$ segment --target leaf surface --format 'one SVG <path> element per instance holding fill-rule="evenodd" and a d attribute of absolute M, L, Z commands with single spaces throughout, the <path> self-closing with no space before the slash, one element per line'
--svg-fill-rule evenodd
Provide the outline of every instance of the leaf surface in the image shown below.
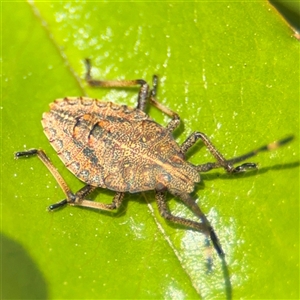
<path fill-rule="evenodd" d="M 227 3 L 127 2 L 38 2 L 29 4 L 24 2 L 4 2 L 2 6 L 3 49 L 2 112 L 2 196 L 3 298 L 10 299 L 41 298 L 45 299 L 156 298 L 189 299 L 196 298 L 248 298 L 299 298 L 299 44 L 273 8 L 266 3 Z M 42 114 L 53 100 L 67 96 L 88 96 L 134 106 L 138 89 L 91 89 L 85 84 L 83 59 L 88 57 L 93 61 L 93 77 L 104 79 L 128 79 L 143 78 L 151 83 L 151 74 L 159 74 L 158 100 L 178 113 L 183 123 L 174 135 L 179 143 L 195 130 L 206 133 L 225 157 L 233 157 L 290 134 L 296 135 L 296 141 L 277 151 L 263 153 L 251 160 L 260 166 L 260 170 L 236 176 L 230 176 L 219 170 L 204 174 L 193 195 L 215 228 L 225 251 L 229 276 L 214 252 L 212 271 L 207 270 L 205 241 L 202 235 L 168 223 L 159 216 L 152 192 L 126 196 L 126 202 L 117 213 L 98 212 L 86 209 L 68 207 L 53 213 L 46 213 L 45 207 L 62 199 L 64 195 L 49 172 L 37 158 L 13 160 L 13 152 L 37 147 L 44 149 L 74 192 L 83 186 L 62 164 L 43 133 L 40 121 Z M 211 155 L 198 143 L 189 153 L 190 161 L 197 164 L 213 161 Z M 195 218 L 178 200 L 169 197 L 169 206 L 173 213 L 182 217 Z M 170 119 L 154 108 L 149 108 L 148 113 L 160 123 L 166 125 Z M 109 204 L 113 196 L 113 192 L 102 190 L 92 198 Z"/>

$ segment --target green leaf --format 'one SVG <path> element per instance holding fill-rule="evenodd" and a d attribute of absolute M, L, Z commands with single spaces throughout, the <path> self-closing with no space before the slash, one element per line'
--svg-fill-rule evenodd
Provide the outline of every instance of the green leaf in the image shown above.
<path fill-rule="evenodd" d="M 272 298 L 299 299 L 299 43 L 274 9 L 266 3 L 178 2 L 2 2 L 2 97 L 1 102 L 2 140 L 2 299 L 19 299 L 181 298 L 231 298 Z M 225 157 L 230 158 L 291 134 L 297 135 L 295 141 L 282 149 L 255 157 L 252 161 L 260 164 L 260 170 L 230 177 L 221 169 L 205 174 L 193 195 L 215 228 L 226 254 L 227 271 L 214 251 L 212 271 L 208 271 L 206 264 L 207 252 L 203 235 L 168 223 L 159 216 L 152 192 L 126 196 L 126 202 L 117 213 L 111 213 L 68 207 L 53 213 L 46 212 L 45 207 L 65 197 L 51 174 L 37 158 L 14 160 L 13 153 L 24 149 L 43 148 L 74 192 L 84 185 L 64 167 L 44 135 L 40 122 L 42 114 L 53 100 L 67 96 L 89 96 L 135 106 L 138 88 L 108 90 L 88 88 L 83 78 L 85 71 L 83 61 L 87 56 L 93 61 L 93 77 L 104 79 L 128 79 L 143 78 L 151 83 L 151 74 L 159 74 L 160 84 L 157 99 L 181 115 L 182 125 L 174 134 L 180 144 L 191 133 L 198 130 L 207 134 Z M 198 143 L 189 153 L 189 160 L 196 164 L 212 161 L 211 155 Z M 195 218 L 182 203 L 169 197 L 169 206 L 176 216 Z M 113 196 L 113 192 L 102 190 L 92 197 L 97 201 L 109 203 Z M 148 113 L 161 124 L 167 124 L 170 119 L 153 108 L 149 108 Z"/>

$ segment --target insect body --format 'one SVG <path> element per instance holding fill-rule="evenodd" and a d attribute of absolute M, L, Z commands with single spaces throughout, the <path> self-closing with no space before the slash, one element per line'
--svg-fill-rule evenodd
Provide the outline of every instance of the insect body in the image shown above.
<path fill-rule="evenodd" d="M 83 97 L 59 99 L 50 104 L 50 111 L 43 114 L 42 123 L 45 134 L 65 165 L 72 173 L 86 184 L 81 190 L 74 194 L 41 148 L 15 153 L 16 158 L 24 156 L 37 155 L 52 173 L 66 195 L 66 199 L 50 206 L 49 211 L 67 204 L 75 206 L 81 206 L 104 210 L 110 210 L 117 209 L 121 204 L 126 192 L 133 193 L 154 190 L 156 200 L 161 216 L 168 220 L 188 227 L 203 233 L 210 237 L 216 250 L 221 257 L 224 253 L 217 236 L 206 217 L 190 195 L 196 183 L 200 181 L 199 173 L 204 172 L 217 168 L 223 168 L 229 173 L 236 173 L 257 167 L 255 163 L 245 163 L 234 168 L 234 164 L 245 160 L 262 151 L 272 150 L 290 141 L 292 137 L 287 138 L 265 146 L 241 156 L 226 160 L 217 150 L 205 134 L 198 132 L 192 133 L 182 145 L 178 145 L 171 134 L 179 124 L 180 120 L 178 115 L 161 104 L 156 99 L 157 76 L 153 76 L 153 87 L 150 91 L 148 84 L 143 80 L 121 81 L 100 81 L 92 79 L 90 73 L 90 62 L 86 60 L 87 69 L 86 80 L 91 86 L 114 87 L 123 87 L 140 85 L 137 107 L 133 108 Z M 186 151 L 200 138 L 217 162 L 194 165 L 185 160 Z M 166 191 L 179 198 L 191 209 L 201 222 L 194 221 L 175 216 L 168 209 L 165 198 Z M 107 204 L 86 200 L 86 196 L 98 187 L 110 189 L 116 192 L 111 204 Z M 172 118 L 167 127 L 163 127 L 155 122 L 144 112 L 148 101 Z"/>
<path fill-rule="evenodd" d="M 57 100 L 50 105 L 50 112 L 44 113 L 42 121 L 45 134 L 61 159 L 70 171 L 87 184 L 108 189 L 119 192 L 128 192 L 132 193 L 150 190 L 158 190 L 165 188 L 175 193 L 189 193 L 193 191 L 195 182 L 199 182 L 200 177 L 196 168 L 184 159 L 184 154 L 172 137 L 171 133 L 163 127 L 152 120 L 142 111 L 118 105 L 108 102 L 103 102 L 86 98 L 68 98 Z"/>

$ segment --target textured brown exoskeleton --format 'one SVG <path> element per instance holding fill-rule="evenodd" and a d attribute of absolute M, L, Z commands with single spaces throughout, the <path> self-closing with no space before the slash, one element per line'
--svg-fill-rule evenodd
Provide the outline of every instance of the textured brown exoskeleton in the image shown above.
<path fill-rule="evenodd" d="M 117 209 L 121 204 L 126 192 L 133 193 L 154 190 L 156 194 L 156 200 L 161 216 L 168 220 L 185 226 L 201 232 L 210 237 L 217 252 L 222 257 L 224 253 L 216 234 L 206 217 L 190 195 L 193 191 L 196 183 L 200 182 L 199 172 L 206 172 L 213 169 L 222 168 L 229 173 L 236 173 L 258 167 L 253 163 L 245 163 L 234 168 L 234 164 L 245 160 L 262 151 L 273 150 L 290 141 L 292 136 L 259 148 L 244 155 L 226 160 L 217 150 L 205 134 L 198 132 L 192 133 L 182 145 L 178 145 L 171 134 L 179 124 L 180 120 L 178 115 L 161 104 L 156 99 L 157 77 L 153 76 L 153 87 L 150 91 L 148 84 L 144 80 L 120 81 L 100 81 L 92 79 L 90 73 L 91 68 L 89 60 L 86 60 L 87 69 L 86 80 L 91 86 L 112 87 L 124 87 L 141 85 L 136 108 L 130 108 L 126 106 L 84 97 L 59 99 L 50 104 L 50 112 L 43 114 L 42 123 L 45 133 L 53 147 L 65 165 L 72 173 L 86 184 L 81 190 L 74 194 L 41 148 L 15 153 L 15 157 L 37 155 L 51 172 L 66 195 L 66 199 L 50 206 L 49 211 L 67 204 L 105 210 Z M 194 165 L 185 160 L 186 151 L 200 138 L 217 162 Z M 175 216 L 168 210 L 165 194 L 167 191 L 184 202 L 202 222 L 197 222 Z M 110 189 L 116 192 L 111 204 L 107 204 L 86 200 L 86 196 L 98 187 Z M 145 112 L 147 101 L 172 118 L 166 128 L 156 123 Z"/>

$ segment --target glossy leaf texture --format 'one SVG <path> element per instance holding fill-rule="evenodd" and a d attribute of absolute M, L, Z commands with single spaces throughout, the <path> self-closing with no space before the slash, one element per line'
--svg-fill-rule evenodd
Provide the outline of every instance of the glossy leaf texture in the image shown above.
<path fill-rule="evenodd" d="M 299 299 L 299 43 L 273 7 L 262 2 L 161 2 L 2 2 L 2 102 L 1 106 L 2 138 L 2 299 L 87 299 L 118 298 L 153 299 L 157 298 L 186 299 L 205 298 Z M 88 57 L 93 61 L 93 76 L 103 79 L 131 79 L 142 78 L 150 82 L 154 73 L 160 77 L 157 99 L 178 113 L 183 122 L 174 134 L 179 144 L 194 131 L 206 132 L 222 154 L 230 158 L 291 134 L 295 135 L 295 141 L 275 151 L 261 154 L 251 160 L 259 165 L 259 170 L 235 176 L 228 175 L 221 169 L 202 175 L 203 181 L 197 186 L 193 195 L 215 228 L 226 254 L 226 268 L 214 252 L 212 265 L 208 269 L 207 260 L 208 251 L 203 235 L 171 224 L 161 218 L 156 207 L 153 192 L 127 195 L 125 203 L 118 212 L 110 213 L 70 207 L 51 213 L 46 212 L 47 206 L 65 197 L 49 172 L 37 158 L 14 160 L 13 152 L 33 148 L 44 149 L 73 190 L 77 190 L 84 185 L 64 167 L 44 135 L 40 122 L 42 114 L 54 99 L 70 96 L 87 96 L 135 106 L 138 88 L 120 89 L 91 89 L 84 81 L 85 70 L 83 60 Z M 189 159 L 194 165 L 214 160 L 200 142 L 188 154 Z M 173 213 L 182 217 L 195 218 L 181 202 L 168 196 L 168 204 Z M 110 203 L 114 192 L 101 190 L 90 197 L 96 201 Z M 166 125 L 170 119 L 156 109 L 149 106 L 148 113 L 158 122 Z"/>

